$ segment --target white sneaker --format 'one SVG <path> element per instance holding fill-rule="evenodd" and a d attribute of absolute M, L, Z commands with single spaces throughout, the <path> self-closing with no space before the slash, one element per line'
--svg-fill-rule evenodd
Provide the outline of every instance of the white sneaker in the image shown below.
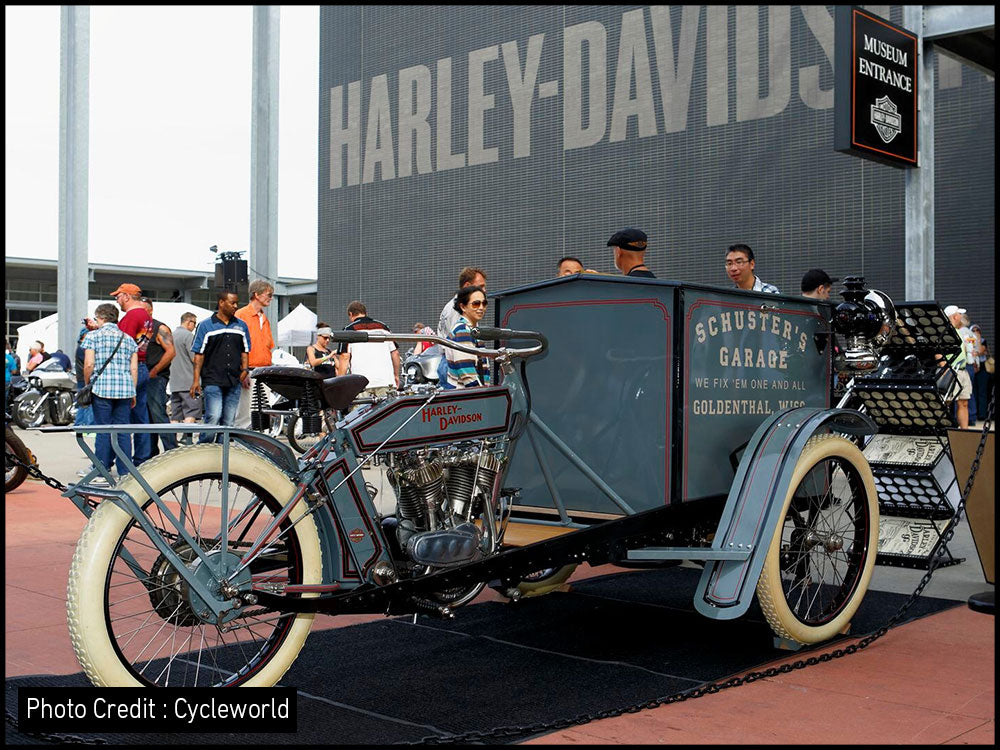
<path fill-rule="evenodd" d="M 110 483 L 105 477 L 98 475 L 89 481 L 89 485 L 97 487 L 111 487 Z"/>
<path fill-rule="evenodd" d="M 94 470 L 94 467 L 91 463 L 87 468 L 79 470 L 76 474 L 79 477 L 84 477 L 92 471 Z"/>

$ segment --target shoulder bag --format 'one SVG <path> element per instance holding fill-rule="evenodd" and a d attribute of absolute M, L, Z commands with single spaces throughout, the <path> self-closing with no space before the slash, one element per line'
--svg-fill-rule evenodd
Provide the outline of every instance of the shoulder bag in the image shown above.
<path fill-rule="evenodd" d="M 112 353 L 99 370 L 90 380 L 87 384 L 82 387 L 77 393 L 76 402 L 78 406 L 86 407 L 91 405 L 93 401 L 93 386 L 97 378 L 101 375 L 115 355 L 120 347 L 125 335 L 123 332 Z"/>

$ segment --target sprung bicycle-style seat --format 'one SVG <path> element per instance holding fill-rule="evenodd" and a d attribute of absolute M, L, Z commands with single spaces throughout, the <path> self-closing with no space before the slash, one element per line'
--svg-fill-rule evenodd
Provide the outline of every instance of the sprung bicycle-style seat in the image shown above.
<path fill-rule="evenodd" d="M 254 369 L 250 374 L 255 380 L 259 380 L 280 395 L 288 399 L 297 401 L 305 396 L 309 385 L 314 385 L 325 407 L 336 410 L 346 410 L 362 390 L 367 387 L 369 380 L 361 375 L 348 375 L 325 378 L 320 374 L 304 368 L 281 366 L 268 366 Z"/>

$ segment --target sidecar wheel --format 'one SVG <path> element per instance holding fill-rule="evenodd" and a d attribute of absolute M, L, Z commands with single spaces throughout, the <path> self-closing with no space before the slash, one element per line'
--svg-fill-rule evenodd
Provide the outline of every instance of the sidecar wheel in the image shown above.
<path fill-rule="evenodd" d="M 850 441 L 835 435 L 822 435 L 809 439 L 797 462 L 778 526 L 771 541 L 757 588 L 760 605 L 774 632 L 780 637 L 805 644 L 822 642 L 840 633 L 850 623 L 868 588 L 877 553 L 879 526 L 877 494 L 871 470 L 861 451 Z"/>
<path fill-rule="evenodd" d="M 557 589 L 566 582 L 576 569 L 577 564 L 570 564 L 557 568 L 549 568 L 538 571 L 520 582 L 517 587 L 523 597 L 541 596 Z"/>
<path fill-rule="evenodd" d="M 89 520 L 74 553 L 67 592 L 68 625 L 74 650 L 89 679 L 97 686 L 270 686 L 276 684 L 296 658 L 311 628 L 313 614 L 291 615 L 247 605 L 223 627 L 206 620 L 208 611 L 131 515 L 110 500 L 104 500 Z M 227 552 L 218 552 L 222 522 L 220 511 L 222 445 L 207 444 L 181 447 L 142 464 L 141 474 L 206 554 L 237 563 L 266 525 L 279 516 L 296 488 L 277 467 L 244 449 L 229 448 Z M 322 583 L 322 552 L 315 522 L 311 516 L 299 517 L 305 507 L 300 502 L 279 525 L 279 530 L 245 574 L 240 590 L 269 581 L 310 584 Z M 116 488 L 130 494 L 144 511 L 145 517 L 190 570 L 206 571 L 196 554 L 132 477 L 125 478 Z"/>

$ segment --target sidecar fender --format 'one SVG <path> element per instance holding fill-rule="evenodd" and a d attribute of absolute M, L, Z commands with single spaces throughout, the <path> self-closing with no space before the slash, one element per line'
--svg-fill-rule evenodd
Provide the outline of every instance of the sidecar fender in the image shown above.
<path fill-rule="evenodd" d="M 869 417 L 854 410 L 801 407 L 780 412 L 767 419 L 755 432 L 744 451 L 712 544 L 713 549 L 751 553 L 744 560 L 719 560 L 707 562 L 695 593 L 694 604 L 697 612 L 714 619 L 733 619 L 744 614 L 750 605 L 796 464 L 808 439 L 818 432 L 828 430 L 856 435 L 874 434 L 878 428 Z"/>

